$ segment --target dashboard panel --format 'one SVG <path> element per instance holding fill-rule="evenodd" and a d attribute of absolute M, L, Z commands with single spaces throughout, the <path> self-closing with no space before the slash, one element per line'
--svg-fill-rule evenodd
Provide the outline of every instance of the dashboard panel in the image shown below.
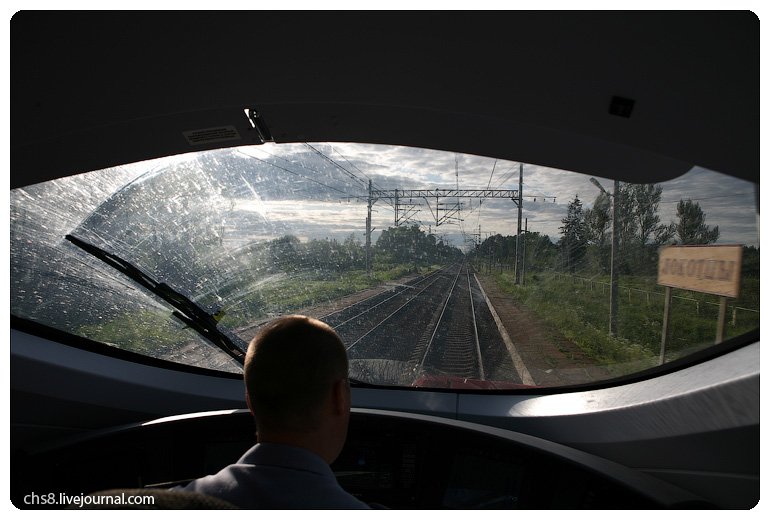
<path fill-rule="evenodd" d="M 367 503 L 394 509 L 596 509 L 691 508 L 711 506 L 699 497 L 657 479 L 607 460 L 532 436 L 456 420 L 398 412 L 353 409 L 346 448 L 332 466 L 341 486 Z M 255 442 L 254 422 L 247 410 L 231 410 L 166 418 L 87 434 L 30 451 L 13 454 L 12 465 L 17 476 L 11 488 L 14 503 L 25 508 L 23 497 L 31 492 L 76 495 L 114 488 L 167 487 L 212 473 L 233 462 Z"/>

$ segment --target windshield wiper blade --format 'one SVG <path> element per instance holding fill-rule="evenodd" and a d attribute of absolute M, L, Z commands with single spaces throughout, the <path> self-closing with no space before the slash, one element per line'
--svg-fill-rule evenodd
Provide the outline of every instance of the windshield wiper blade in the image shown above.
<path fill-rule="evenodd" d="M 172 314 L 216 346 L 242 364 L 244 360 L 246 347 L 245 343 L 236 338 L 231 338 L 217 327 L 217 321 L 215 317 L 190 299 L 163 282 L 158 282 L 131 263 L 94 245 L 68 234 L 65 238 L 76 246 L 119 271 L 168 303 L 175 309 Z"/>
<path fill-rule="evenodd" d="M 377 388 L 381 386 L 391 386 L 389 385 L 379 385 L 375 384 L 355 378 L 349 377 L 348 380 L 351 386 L 354 387 L 373 388 Z"/>

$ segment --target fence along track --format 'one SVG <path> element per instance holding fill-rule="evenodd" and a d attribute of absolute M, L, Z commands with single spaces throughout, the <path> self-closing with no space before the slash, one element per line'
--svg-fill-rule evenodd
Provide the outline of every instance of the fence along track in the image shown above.
<path fill-rule="evenodd" d="M 579 276 L 557 272 L 553 274 L 558 281 L 563 277 L 573 281 L 573 284 L 577 280 L 584 287 L 594 290 L 594 285 L 601 286 L 603 295 L 609 289 L 610 283 Z M 651 295 L 660 300 L 661 306 L 665 297 L 664 293 L 634 287 L 619 285 L 617 289 L 626 293 L 629 303 L 632 301 L 632 293 L 636 293 L 641 294 L 640 299 L 644 297 L 649 306 L 651 303 Z M 696 314 L 700 314 L 701 308 L 701 304 L 716 307 L 720 306 L 719 302 L 704 301 L 684 296 L 676 295 L 672 295 L 672 299 L 684 301 L 695 305 Z M 738 311 L 754 313 L 759 315 L 759 310 L 733 305 L 728 305 L 732 315 L 731 323 L 734 327 L 737 323 Z"/>

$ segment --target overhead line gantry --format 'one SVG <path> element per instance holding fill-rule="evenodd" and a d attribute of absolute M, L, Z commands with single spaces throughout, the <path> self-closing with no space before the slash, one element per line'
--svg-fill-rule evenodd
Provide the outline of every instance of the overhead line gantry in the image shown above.
<path fill-rule="evenodd" d="M 518 207 L 521 203 L 520 190 L 486 189 L 394 189 L 390 190 L 374 189 L 370 180 L 368 188 L 368 197 L 366 227 L 366 256 L 367 272 L 371 273 L 371 208 L 375 202 L 382 199 L 391 201 L 394 208 L 394 225 L 397 227 L 419 211 L 412 199 L 424 199 L 436 222 L 437 227 L 459 213 L 461 204 L 459 198 L 506 198 L 512 200 Z M 439 200 L 445 198 L 452 198 L 458 201 L 454 204 L 442 204 Z M 431 206 L 431 199 L 435 199 L 435 212 Z M 406 204 L 404 200 L 410 200 Z"/>
<path fill-rule="evenodd" d="M 492 198 L 506 198 L 512 200 L 518 205 L 520 200 L 519 190 L 487 189 L 395 189 L 391 190 L 375 189 L 370 189 L 369 194 L 370 204 L 381 199 L 392 200 L 395 211 L 394 222 L 395 227 L 399 225 L 417 212 L 416 205 L 410 201 L 416 198 L 425 200 L 437 226 L 441 225 L 460 211 L 460 203 L 450 204 L 442 204 L 439 199 L 450 198 L 456 199 L 465 198 L 475 198 L 479 199 Z M 435 199 L 435 212 L 431 204 L 431 199 Z M 403 201 L 410 200 L 409 204 Z"/>
<path fill-rule="evenodd" d="M 376 198 L 391 198 L 398 196 L 408 198 L 438 198 L 442 197 L 465 198 L 506 198 L 518 200 L 518 190 L 488 189 L 401 189 L 389 190 L 373 189 L 371 194 Z"/>
<path fill-rule="evenodd" d="M 504 198 L 512 200 L 517 208 L 517 224 L 515 270 L 516 284 L 522 283 L 522 273 L 519 267 L 523 260 L 523 247 L 521 243 L 523 199 L 522 195 L 523 177 L 523 164 L 519 163 L 519 190 L 495 189 L 459 189 L 459 176 L 457 189 L 434 188 L 430 189 L 394 189 L 390 190 L 374 189 L 370 180 L 368 186 L 368 204 L 366 224 L 366 256 L 367 272 L 371 274 L 371 209 L 373 204 L 380 199 L 392 200 L 394 210 L 394 225 L 397 227 L 418 212 L 417 205 L 411 199 L 424 199 L 435 221 L 437 227 L 444 223 L 459 213 L 461 209 L 460 198 L 475 198 L 479 199 L 494 198 Z M 457 201 L 453 204 L 443 204 L 438 201 L 444 198 L 452 198 Z M 431 199 L 435 199 L 435 212 L 431 204 Z M 402 202 L 408 199 L 408 203 Z"/>

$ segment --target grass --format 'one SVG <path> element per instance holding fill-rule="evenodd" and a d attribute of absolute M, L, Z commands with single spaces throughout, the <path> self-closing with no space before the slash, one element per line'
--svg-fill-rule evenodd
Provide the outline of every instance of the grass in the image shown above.
<path fill-rule="evenodd" d="M 116 318 L 93 324 L 83 325 L 78 329 L 78 334 L 88 338 L 131 351 L 155 357 L 164 357 L 164 353 L 180 347 L 190 341 L 190 335 L 180 331 L 186 327 L 169 313 L 142 310 L 132 313 L 126 313 Z"/>
<path fill-rule="evenodd" d="M 412 265 L 375 265 L 370 278 L 364 270 L 353 270 L 344 272 L 308 270 L 296 272 L 262 285 L 245 298 L 234 308 L 226 310 L 226 314 L 220 323 L 227 328 L 234 329 L 252 324 L 256 321 L 269 317 L 296 312 L 302 309 L 326 303 L 348 295 L 381 285 L 383 283 L 415 273 Z"/>
<path fill-rule="evenodd" d="M 376 265 L 370 278 L 363 269 L 343 272 L 309 270 L 296 272 L 286 276 L 279 276 L 250 292 L 232 308 L 224 307 L 225 314 L 220 323 L 223 328 L 230 329 L 252 325 L 259 320 L 272 316 L 294 312 L 304 308 L 324 303 L 416 273 L 413 265 Z M 192 331 L 185 332 L 185 326 L 171 315 L 171 311 L 140 310 L 122 314 L 96 323 L 80 325 L 78 332 L 82 336 L 132 351 L 156 357 L 160 357 L 182 347 L 198 336 Z M 425 267 L 417 270 L 424 272 L 436 267 Z M 226 303 L 228 296 L 222 295 Z"/>
<path fill-rule="evenodd" d="M 663 297 L 650 293 L 649 302 L 646 292 L 662 293 L 663 289 L 647 277 L 623 277 L 619 279 L 618 322 L 618 336 L 609 336 L 609 292 L 596 282 L 609 282 L 600 278 L 594 278 L 593 289 L 589 281 L 563 275 L 539 273 L 535 276 L 528 276 L 525 287 L 515 285 L 513 275 L 508 272 L 494 275 L 500 287 L 539 316 L 602 365 L 621 364 L 656 359 L 660 350 L 663 313 Z M 718 310 L 718 297 L 675 290 L 674 294 L 680 297 L 673 300 L 671 319 L 671 335 L 668 342 L 666 359 L 670 360 L 714 343 Z M 730 322 L 732 316 L 728 313 L 725 329 L 725 339 L 753 330 L 759 326 L 759 314 L 741 310 L 735 325 Z M 728 308 L 733 305 L 758 309 L 759 280 L 745 279 L 740 299 L 728 302 Z M 627 287 L 632 288 L 630 300 Z"/>

